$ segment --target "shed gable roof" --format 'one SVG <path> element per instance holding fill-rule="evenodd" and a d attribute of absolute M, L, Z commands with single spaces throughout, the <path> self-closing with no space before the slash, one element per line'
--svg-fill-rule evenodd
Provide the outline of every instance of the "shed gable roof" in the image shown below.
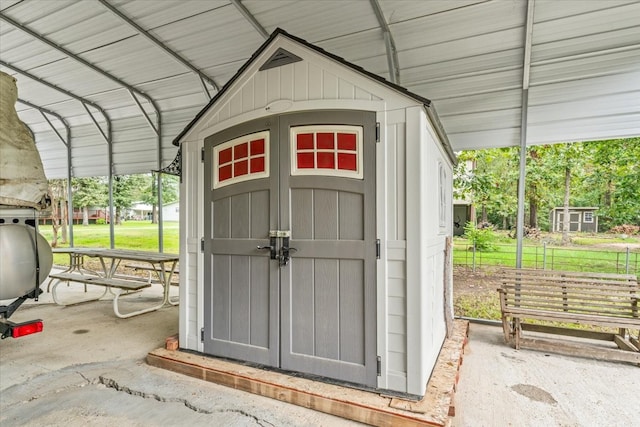
<path fill-rule="evenodd" d="M 344 59 L 306 41 L 290 34 L 278 27 L 251 57 L 210 101 L 178 135 L 173 141 L 173 145 L 179 145 L 182 140 L 207 114 L 225 96 L 229 90 L 263 54 L 268 48 L 280 38 L 284 38 L 311 49 L 315 52 L 340 64 L 392 90 L 400 95 L 407 97 L 425 107 L 446 151 L 453 162 L 456 156 L 454 155 L 443 127 L 436 115 L 432 102 L 428 99 L 409 91 L 405 88 L 393 83 L 354 64 L 349 62 Z M 260 71 L 296 62 L 302 60 L 297 55 L 279 46 L 275 52 L 260 65 Z"/>

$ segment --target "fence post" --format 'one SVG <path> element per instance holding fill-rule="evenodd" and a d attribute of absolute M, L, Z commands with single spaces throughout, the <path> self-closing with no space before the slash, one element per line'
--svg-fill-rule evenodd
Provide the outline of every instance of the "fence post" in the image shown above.
<path fill-rule="evenodd" d="M 474 240 L 473 244 L 472 261 L 472 270 L 475 274 L 476 268 L 476 245 Z"/>
<path fill-rule="evenodd" d="M 545 269 L 546 271 L 546 249 L 547 241 L 543 242 L 543 262 L 542 260 L 543 265 L 542 267 L 544 271 Z"/>
<path fill-rule="evenodd" d="M 626 274 L 629 274 L 630 270 L 630 248 L 631 247 L 627 246 L 626 251 L 626 260 L 625 264 L 626 268 Z"/>

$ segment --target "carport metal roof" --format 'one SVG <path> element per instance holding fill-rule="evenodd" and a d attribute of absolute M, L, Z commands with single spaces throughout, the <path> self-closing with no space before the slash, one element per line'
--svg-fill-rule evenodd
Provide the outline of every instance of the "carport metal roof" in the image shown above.
<path fill-rule="evenodd" d="M 454 151 L 520 145 L 522 139 L 531 144 L 640 136 L 640 0 L 575 1 L 571 0 L 420 0 L 342 0 L 338 1 L 278 0 L 0 0 L 0 68 L 18 79 L 18 115 L 33 131 L 49 179 L 67 177 L 68 149 L 62 142 L 66 124 L 46 111 L 59 115 L 70 127 L 71 171 L 74 176 L 109 175 L 109 162 L 113 174 L 145 173 L 168 165 L 177 153 L 172 141 L 277 27 L 434 102 Z"/>

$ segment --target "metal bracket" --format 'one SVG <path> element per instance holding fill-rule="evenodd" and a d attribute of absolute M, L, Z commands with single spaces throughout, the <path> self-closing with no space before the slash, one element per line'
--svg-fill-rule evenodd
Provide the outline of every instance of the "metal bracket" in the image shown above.
<path fill-rule="evenodd" d="M 270 259 L 279 261 L 279 266 L 285 266 L 290 262 L 290 253 L 298 250 L 298 249 L 289 247 L 289 243 L 291 234 L 290 230 L 269 230 L 269 246 L 257 246 L 258 250 L 270 250 Z M 281 243 L 278 251 L 278 244 L 277 239 L 281 239 Z"/>

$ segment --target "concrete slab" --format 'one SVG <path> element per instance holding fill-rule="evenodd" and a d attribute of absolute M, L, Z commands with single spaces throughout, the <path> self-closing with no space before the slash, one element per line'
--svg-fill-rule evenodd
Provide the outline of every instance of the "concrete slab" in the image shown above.
<path fill-rule="evenodd" d="M 166 338 L 178 331 L 178 307 L 166 307 L 161 310 L 128 319 L 116 319 L 109 300 L 64 307 L 52 304 L 47 293 L 38 302 L 19 309 L 11 320 L 18 321 L 40 318 L 45 322 L 44 332 L 15 340 L 7 339 L 0 341 L 0 426 L 100 426 L 215 425 L 250 426 L 254 425 L 303 426 L 354 426 L 358 423 L 153 367 L 144 362 L 148 353 L 163 346 Z M 605 362 L 526 350 L 515 351 L 503 343 L 501 328 L 471 323 L 457 389 L 453 425 L 457 427 L 484 426 L 627 426 L 638 425 L 640 368 L 630 364 Z M 132 304 L 147 303 L 161 293 L 159 285 L 135 295 Z M 67 292 L 81 294 L 84 290 L 70 288 Z"/>
<path fill-rule="evenodd" d="M 469 337 L 456 394 L 456 416 L 453 420 L 453 426 L 461 427 L 474 426 L 532 426 L 640 426 L 640 367 L 626 363 L 616 363 L 528 350 L 516 350 L 504 344 L 501 328 L 487 325 L 471 324 Z"/>
<path fill-rule="evenodd" d="M 20 308 L 11 319 L 16 322 L 40 318 L 44 320 L 44 331 L 38 334 L 0 341 L 0 423 L 3 427 L 16 426 L 154 426 L 213 425 L 236 426 L 351 426 L 359 424 L 329 415 L 194 379 L 147 365 L 144 360 L 150 351 L 164 345 L 165 339 L 178 331 L 178 307 L 166 307 L 160 310 L 127 319 L 116 318 L 109 299 L 72 306 L 63 307 L 52 304 L 49 294 L 44 293 L 38 302 L 32 302 Z M 130 304 L 149 304 L 160 296 L 161 290 L 158 285 L 126 298 L 134 299 Z M 83 289 L 72 285 L 68 290 L 65 285 L 58 287 L 65 297 L 82 297 Z"/>

